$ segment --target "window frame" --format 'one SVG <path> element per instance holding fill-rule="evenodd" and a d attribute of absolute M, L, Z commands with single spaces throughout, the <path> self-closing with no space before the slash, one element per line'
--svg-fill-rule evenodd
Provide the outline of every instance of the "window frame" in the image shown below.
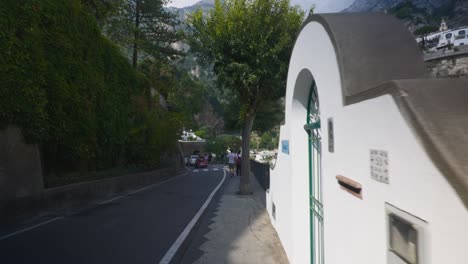
<path fill-rule="evenodd" d="M 385 215 L 386 239 L 387 264 L 391 258 L 391 254 L 398 256 L 402 261 L 407 262 L 404 258 L 392 250 L 391 244 L 391 236 L 390 232 L 391 228 L 390 223 L 390 216 L 393 215 L 405 222 L 409 224 L 416 230 L 417 240 L 416 250 L 417 254 L 417 264 L 422 264 L 427 263 L 429 259 L 429 255 L 428 238 L 429 238 L 427 229 L 428 223 L 424 220 L 389 203 L 385 203 Z"/>

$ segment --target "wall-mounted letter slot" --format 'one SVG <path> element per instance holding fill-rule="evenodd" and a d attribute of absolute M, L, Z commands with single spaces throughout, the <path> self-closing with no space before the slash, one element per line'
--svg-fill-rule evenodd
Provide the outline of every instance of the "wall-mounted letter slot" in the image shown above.
<path fill-rule="evenodd" d="M 362 199 L 362 185 L 359 183 L 353 180 L 343 176 L 339 175 L 337 175 L 336 178 L 338 180 L 338 184 L 342 187 L 341 188 L 348 192 L 354 196 L 358 197 L 358 198 Z"/>

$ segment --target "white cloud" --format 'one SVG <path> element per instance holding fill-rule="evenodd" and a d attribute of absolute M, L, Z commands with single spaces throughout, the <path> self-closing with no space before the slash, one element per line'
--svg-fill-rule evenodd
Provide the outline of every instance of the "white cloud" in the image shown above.
<path fill-rule="evenodd" d="M 198 2 L 200 0 L 172 0 L 167 6 L 180 8 L 183 7 L 190 6 Z"/>

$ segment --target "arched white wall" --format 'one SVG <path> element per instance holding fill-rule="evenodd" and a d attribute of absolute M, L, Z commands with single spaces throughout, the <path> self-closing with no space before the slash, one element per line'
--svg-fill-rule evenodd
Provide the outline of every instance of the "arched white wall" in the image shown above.
<path fill-rule="evenodd" d="M 289 140 L 289 155 L 282 153 L 280 144 L 276 167 L 271 172 L 270 190 L 268 196 L 268 209 L 271 215 L 271 201 L 276 204 L 276 220 L 271 221 L 277 230 L 291 263 L 310 263 L 308 166 L 307 135 L 302 127 L 306 119 L 308 90 L 313 76 L 317 86 L 321 113 L 323 141 L 322 165 L 325 238 L 325 259 L 327 264 L 358 263 L 386 263 L 387 235 L 385 204 L 389 203 L 426 221 L 425 232 L 427 242 L 422 256 L 424 264 L 464 264 L 468 259 L 468 212 L 446 179 L 436 168 L 396 106 L 392 96 L 386 95 L 343 107 L 339 72 L 334 49 L 327 33 L 318 22 L 311 22 L 304 27 L 297 41 L 292 54 L 287 83 L 285 124 L 280 129 L 280 140 Z M 387 150 L 389 154 L 390 185 L 370 179 L 369 149 Z M 343 175 L 363 184 L 363 200 L 359 199 L 342 190 L 335 179 L 335 175 Z M 329 153 L 326 121 L 330 116 L 334 120 L 335 153 Z"/>
<path fill-rule="evenodd" d="M 291 263 L 309 263 L 310 240 L 309 217 L 309 197 L 308 154 L 307 135 L 303 128 L 306 121 L 307 103 L 310 86 L 313 77 L 319 89 L 319 102 L 328 102 L 324 105 L 320 104 L 321 113 L 333 112 L 337 108 L 341 108 L 342 102 L 341 97 L 340 78 L 334 49 L 327 32 L 319 23 L 311 22 L 305 26 L 297 39 L 292 53 L 287 82 L 285 123 L 280 132 L 280 140 L 289 140 L 289 155 L 282 153 L 280 144 L 277 163 L 275 169 L 271 173 L 269 198 L 276 204 L 276 219 L 273 223 L 282 241 Z M 289 212 L 289 217 L 282 216 L 285 212 Z M 326 132 L 322 127 L 322 133 Z M 328 144 L 324 140 L 322 144 Z"/>

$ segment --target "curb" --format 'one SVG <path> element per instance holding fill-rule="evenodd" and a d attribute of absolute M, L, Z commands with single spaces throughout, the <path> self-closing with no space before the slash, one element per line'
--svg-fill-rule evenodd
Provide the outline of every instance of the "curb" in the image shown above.
<path fill-rule="evenodd" d="M 196 221 L 187 233 L 185 237 L 178 247 L 175 252 L 171 252 L 172 256 L 173 257 L 169 258 L 168 254 L 171 249 L 167 252 L 165 256 L 157 263 L 162 264 L 175 264 L 181 262 L 191 243 L 197 234 L 201 224 L 207 215 L 213 208 L 217 204 L 212 201 L 218 201 L 222 194 L 223 194 L 225 185 L 228 183 L 228 179 L 227 174 L 225 169 L 223 167 L 222 171 L 226 174 L 224 174 L 224 178 L 220 184 L 218 190 L 214 191 L 213 195 L 211 199 L 201 213 Z M 181 235 L 184 233 L 182 231 Z M 174 244 L 178 241 L 176 240 Z"/>

